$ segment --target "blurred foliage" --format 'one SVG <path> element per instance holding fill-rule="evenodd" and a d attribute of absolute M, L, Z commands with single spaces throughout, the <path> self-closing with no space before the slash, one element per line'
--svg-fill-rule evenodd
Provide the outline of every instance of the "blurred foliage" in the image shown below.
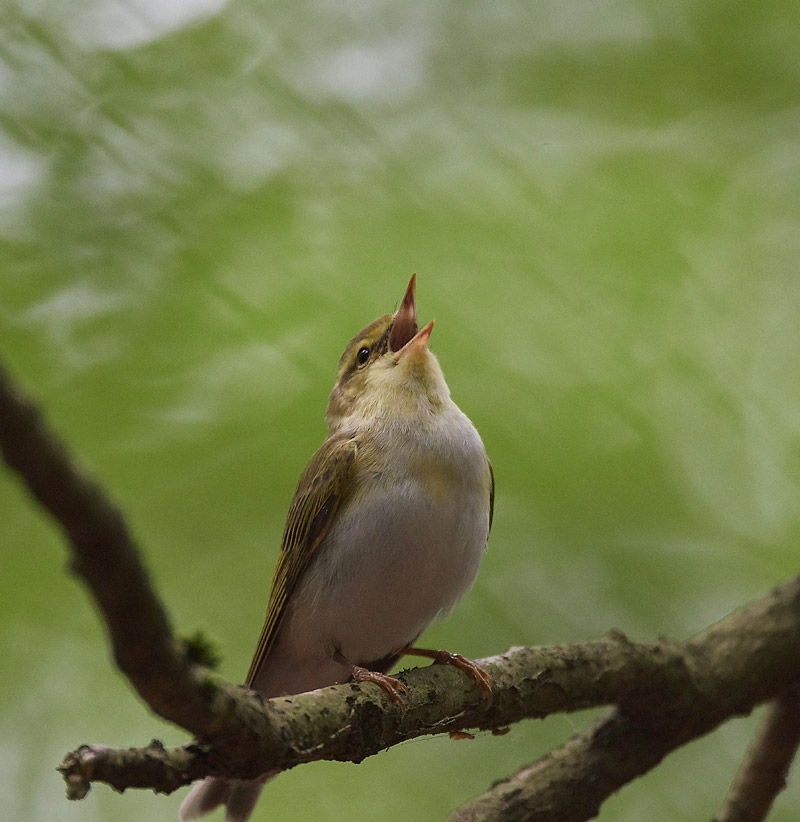
<path fill-rule="evenodd" d="M 417 271 L 420 317 L 438 319 L 432 341 L 457 401 L 483 433 L 498 479 L 494 530 L 477 588 L 424 642 L 478 657 L 513 645 L 588 640 L 614 627 L 638 639 L 687 636 L 797 571 L 800 458 L 800 280 L 796 273 L 800 237 L 800 13 L 796 4 L 602 0 L 590 4 L 397 0 L 278 3 L 213 0 L 9 0 L 0 13 L 0 353 L 11 369 L 42 402 L 52 422 L 127 512 L 179 629 L 205 631 L 223 650 L 222 675 L 241 680 L 259 631 L 288 500 L 304 463 L 324 436 L 323 411 L 340 350 L 360 326 L 397 305 L 410 274 Z M 67 573 L 59 535 L 8 476 L 0 481 L 0 649 L 6 674 L 0 682 L 0 797 L 14 820 L 174 820 L 179 799 L 96 789 L 83 803 L 67 804 L 55 768 L 64 752 L 85 741 L 124 745 L 186 741 L 186 735 L 151 718 L 112 668 L 101 627 L 84 593 Z M 271 784 L 256 819 L 441 819 L 447 811 L 585 726 L 580 716 L 524 723 L 502 738 L 419 740 L 353 767 L 328 762 L 290 772 Z M 717 809 L 755 725 L 740 720 L 675 755 L 606 804 L 601 820 L 709 819 Z M 800 795 L 795 784 L 777 803 L 773 822 L 796 819 Z"/>

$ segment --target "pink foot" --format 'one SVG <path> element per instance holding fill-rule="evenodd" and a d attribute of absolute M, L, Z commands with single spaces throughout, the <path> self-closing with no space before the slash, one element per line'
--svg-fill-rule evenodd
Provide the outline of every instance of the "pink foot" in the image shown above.
<path fill-rule="evenodd" d="M 400 652 L 404 655 L 415 655 L 433 659 L 435 664 L 450 664 L 469 674 L 475 681 L 477 685 L 486 696 L 490 706 L 493 701 L 492 681 L 490 675 L 483 668 L 473 661 L 468 659 L 462 655 L 442 650 L 426 649 L 407 647 Z"/>

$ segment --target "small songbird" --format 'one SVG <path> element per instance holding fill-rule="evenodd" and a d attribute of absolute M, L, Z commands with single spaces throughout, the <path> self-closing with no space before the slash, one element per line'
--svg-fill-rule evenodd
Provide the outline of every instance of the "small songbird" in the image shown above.
<path fill-rule="evenodd" d="M 350 341 L 342 355 L 326 413 L 328 435 L 303 472 L 291 502 L 262 631 L 245 684 L 267 697 L 298 693 L 351 680 L 377 682 L 400 707 L 405 684 L 385 674 L 402 655 L 415 654 L 456 665 L 471 674 L 491 701 L 491 679 L 479 666 L 459 655 L 410 647 L 431 622 L 449 612 L 475 581 L 492 522 L 494 487 L 493 472 L 479 433 L 452 400 L 438 361 L 428 348 L 433 321 L 418 331 L 415 301 L 415 279 L 413 275 L 399 310 L 371 322 Z M 189 822 L 224 803 L 226 822 L 246 822 L 271 772 L 252 782 L 207 778 L 192 789 L 180 807 L 180 819 Z"/>

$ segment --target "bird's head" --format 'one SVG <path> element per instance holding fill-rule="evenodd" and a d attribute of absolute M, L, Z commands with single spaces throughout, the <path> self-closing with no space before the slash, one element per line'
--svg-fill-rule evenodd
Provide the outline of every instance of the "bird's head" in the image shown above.
<path fill-rule="evenodd" d="M 412 275 L 399 309 L 393 314 L 383 315 L 368 325 L 350 341 L 341 357 L 334 387 L 330 397 L 326 417 L 330 433 L 343 428 L 357 429 L 363 425 L 381 425 L 418 423 L 424 425 L 428 417 L 437 413 L 449 399 L 449 391 L 437 360 L 428 347 L 433 321 L 418 330 L 415 300 L 416 275 Z"/>

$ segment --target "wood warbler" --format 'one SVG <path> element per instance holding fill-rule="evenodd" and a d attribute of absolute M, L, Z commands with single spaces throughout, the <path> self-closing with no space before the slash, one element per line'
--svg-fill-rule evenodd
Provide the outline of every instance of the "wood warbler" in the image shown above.
<path fill-rule="evenodd" d="M 433 321 L 418 331 L 415 301 L 415 279 L 413 275 L 399 310 L 376 319 L 352 339 L 342 355 L 326 413 L 328 436 L 303 471 L 291 502 L 269 600 L 266 619 L 245 684 L 267 697 L 298 693 L 350 680 L 377 682 L 402 708 L 403 683 L 385 674 L 403 654 L 425 655 L 468 671 L 491 700 L 491 680 L 481 668 L 457 654 L 409 647 L 433 620 L 449 612 L 475 580 L 491 526 L 494 490 L 493 474 L 479 433 L 450 397 L 439 363 L 428 347 Z M 207 778 L 192 789 L 181 806 L 180 819 L 188 822 L 224 803 L 226 822 L 246 822 L 270 773 L 255 782 Z"/>

